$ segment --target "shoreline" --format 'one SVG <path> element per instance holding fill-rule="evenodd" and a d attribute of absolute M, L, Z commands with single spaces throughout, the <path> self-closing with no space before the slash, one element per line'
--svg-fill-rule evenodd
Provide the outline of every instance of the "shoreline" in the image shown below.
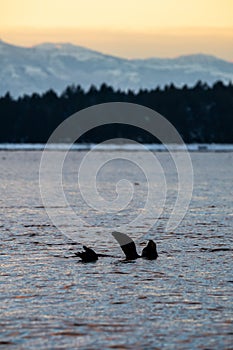
<path fill-rule="evenodd" d="M 145 151 L 168 152 L 168 150 L 165 145 L 161 144 L 140 144 L 138 143 L 126 144 L 76 144 L 70 145 L 69 143 L 49 144 L 45 144 L 37 143 L 33 144 L 27 143 L 28 144 L 20 143 L 2 143 L 0 146 L 0 151 L 41 151 L 45 150 L 56 151 L 87 151 L 91 150 L 100 151 Z M 169 151 L 178 151 L 201 152 L 233 152 L 233 144 L 188 144 L 184 145 L 172 144 L 168 144 Z"/>

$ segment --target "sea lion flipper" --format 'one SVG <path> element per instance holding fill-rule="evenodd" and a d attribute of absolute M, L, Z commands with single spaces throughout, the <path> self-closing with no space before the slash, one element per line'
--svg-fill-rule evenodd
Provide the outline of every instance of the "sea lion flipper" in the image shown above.
<path fill-rule="evenodd" d="M 143 249 L 142 253 L 142 257 L 150 260 L 154 260 L 158 258 L 157 247 L 156 249 L 156 244 L 153 240 L 149 240 L 149 241 L 146 247 Z"/>
<path fill-rule="evenodd" d="M 139 256 L 136 250 L 136 246 L 133 240 L 127 235 L 126 234 L 115 231 L 112 234 L 113 236 L 117 241 L 123 251 L 125 255 L 127 260 L 133 260 L 138 258 Z"/>
<path fill-rule="evenodd" d="M 75 253 L 75 255 L 81 258 L 83 262 L 93 262 L 98 260 L 98 256 L 93 249 L 89 248 L 85 246 L 83 246 L 84 251 L 83 252 L 79 252 Z"/>

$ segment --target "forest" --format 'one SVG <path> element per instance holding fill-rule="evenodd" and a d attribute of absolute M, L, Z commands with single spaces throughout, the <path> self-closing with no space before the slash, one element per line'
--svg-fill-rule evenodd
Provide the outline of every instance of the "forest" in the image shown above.
<path fill-rule="evenodd" d="M 126 91 L 115 90 L 110 86 L 103 84 L 98 88 L 91 86 L 86 92 L 80 85 L 67 87 L 63 93 L 59 95 L 52 90 L 39 94 L 25 95 L 15 99 L 8 93 L 0 98 L 0 110 L 1 120 L 0 143 L 46 143 L 50 135 L 61 122 L 74 113 L 87 107 L 97 104 L 109 102 L 125 102 L 136 103 L 150 108 L 160 113 L 174 125 L 186 143 L 233 143 L 233 83 L 225 84 L 219 81 L 211 87 L 199 81 L 192 87 L 183 86 L 179 88 L 171 84 L 162 89 L 158 87 L 152 90 Z M 144 143 L 158 142 L 151 134 L 133 127 L 123 126 L 119 124 L 110 124 L 95 129 L 83 135 L 77 142 L 86 143 L 97 143 L 115 137 L 129 138 Z"/>

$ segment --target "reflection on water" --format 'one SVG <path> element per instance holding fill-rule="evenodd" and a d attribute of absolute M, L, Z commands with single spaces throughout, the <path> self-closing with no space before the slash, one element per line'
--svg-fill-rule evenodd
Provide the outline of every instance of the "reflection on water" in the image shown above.
<path fill-rule="evenodd" d="M 112 227 L 134 215 L 130 210 L 125 210 L 118 215 L 104 216 L 89 210 L 78 196 L 76 189 L 76 177 L 74 165 L 82 159 L 82 152 L 74 152 L 67 158 L 65 180 L 66 195 L 78 214 L 82 216 L 96 228 L 96 234 L 89 235 L 86 227 L 72 228 L 79 231 L 79 242 L 74 242 L 62 235 L 49 219 L 44 209 L 40 198 L 38 186 L 38 169 L 41 152 L 9 152 L 5 151 L 0 153 L 1 168 L 0 197 L 0 205 L 1 253 L 0 257 L 1 273 L 0 280 L 1 317 L 0 345 L 5 349 L 169 349 L 230 349 L 233 335 L 232 318 L 232 290 L 233 286 L 232 265 L 232 225 L 233 221 L 232 204 L 233 153 L 195 153 L 191 155 L 194 168 L 194 191 L 190 209 L 185 218 L 175 232 L 164 233 L 163 229 L 168 217 L 171 204 L 170 200 L 174 195 L 173 182 L 176 176 L 169 167 L 167 153 L 159 154 L 158 158 L 166 171 L 166 177 L 168 184 L 168 197 L 165 210 L 150 234 L 158 245 L 159 259 L 155 261 L 148 261 L 141 259 L 128 263 L 122 260 L 123 256 L 119 247 L 112 237 L 101 234 L 101 225 Z M 101 258 L 95 263 L 85 264 L 78 262 L 73 253 L 81 249 L 82 244 L 90 245 L 99 253 L 110 253 L 116 258 Z M 114 191 L 116 168 L 120 164 L 107 168 L 107 179 L 100 188 L 104 196 L 110 196 Z M 137 183 L 135 190 L 137 204 L 144 201 L 144 192 L 146 188 L 145 177 L 134 172 L 132 180 Z M 145 244 L 139 227 L 137 232 L 131 233 L 140 252 Z"/>

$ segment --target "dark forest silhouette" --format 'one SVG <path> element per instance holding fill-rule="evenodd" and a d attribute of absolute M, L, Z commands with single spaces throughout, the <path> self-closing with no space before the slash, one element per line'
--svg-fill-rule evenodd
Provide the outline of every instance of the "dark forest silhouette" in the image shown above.
<path fill-rule="evenodd" d="M 14 100 L 9 93 L 0 98 L 0 111 L 1 119 L 0 142 L 31 143 L 45 143 L 56 127 L 65 119 L 77 111 L 96 104 L 110 102 L 127 102 L 140 104 L 157 111 L 169 120 L 176 128 L 186 143 L 233 143 L 233 87 L 231 83 L 225 85 L 221 82 L 217 82 L 211 87 L 201 82 L 197 82 L 196 86 L 178 88 L 171 84 L 163 89 L 157 88 L 150 90 L 141 90 L 137 92 L 115 90 L 111 87 L 104 84 L 99 88 L 92 86 L 86 92 L 79 86 L 69 86 L 59 97 L 52 89 L 40 95 L 34 92 L 30 97 L 26 95 Z M 117 137 L 130 138 L 145 143 L 151 143 L 157 141 L 148 133 L 136 128 L 113 124 L 94 129 L 80 138 L 77 142 L 87 142 L 97 143 L 107 139 Z"/>

